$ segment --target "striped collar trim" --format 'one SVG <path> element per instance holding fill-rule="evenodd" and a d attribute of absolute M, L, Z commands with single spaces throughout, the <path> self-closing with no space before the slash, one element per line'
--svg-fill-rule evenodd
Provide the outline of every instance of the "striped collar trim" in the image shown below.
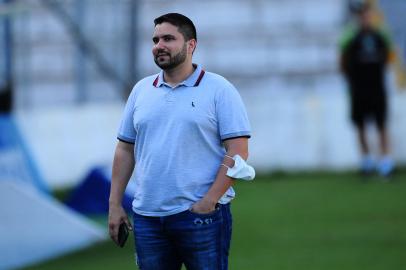
<path fill-rule="evenodd" d="M 178 84 L 178 86 L 184 86 L 195 87 L 199 86 L 199 85 L 205 74 L 205 72 L 199 65 L 193 64 L 196 69 L 186 80 Z M 161 71 L 157 76 L 153 82 L 153 86 L 155 87 L 159 87 L 166 83 L 163 80 L 163 71 Z"/>

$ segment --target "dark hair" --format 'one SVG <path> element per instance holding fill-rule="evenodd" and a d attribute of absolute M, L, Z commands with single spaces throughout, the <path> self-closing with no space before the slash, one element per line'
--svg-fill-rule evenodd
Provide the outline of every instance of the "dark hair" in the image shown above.
<path fill-rule="evenodd" d="M 371 8 L 370 3 L 364 0 L 352 0 L 354 1 L 350 1 L 349 6 L 350 11 L 354 14 L 359 15 L 360 15 L 370 10 Z"/>
<path fill-rule="evenodd" d="M 193 39 L 197 40 L 197 39 L 196 29 L 192 21 L 187 17 L 181 14 L 177 13 L 169 13 L 161 16 L 155 19 L 154 18 L 154 22 L 155 26 L 162 23 L 166 22 L 178 27 L 178 31 L 182 34 L 185 40 L 186 41 L 190 41 L 188 40 Z"/>

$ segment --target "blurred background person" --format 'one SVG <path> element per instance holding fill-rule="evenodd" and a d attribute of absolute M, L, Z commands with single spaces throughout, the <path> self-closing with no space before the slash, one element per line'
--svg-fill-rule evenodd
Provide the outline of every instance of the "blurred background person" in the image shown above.
<path fill-rule="evenodd" d="M 341 40 L 341 52 L 340 61 L 341 69 L 348 83 L 350 98 L 351 119 L 357 130 L 358 140 L 362 157 L 360 169 L 362 174 L 367 175 L 372 174 L 376 168 L 381 176 L 390 176 L 394 168 L 394 162 L 390 155 L 390 141 L 388 133 L 387 123 L 388 105 L 385 81 L 385 73 L 388 62 L 389 64 L 392 47 L 388 35 L 379 27 L 374 22 L 374 11 L 368 3 L 363 1 L 351 2 L 350 8 L 356 18 L 355 25 L 346 30 Z M 379 139 L 380 157 L 377 161 L 372 154 L 370 146 L 368 142 L 366 127 L 370 122 L 374 122 L 377 128 Z"/>

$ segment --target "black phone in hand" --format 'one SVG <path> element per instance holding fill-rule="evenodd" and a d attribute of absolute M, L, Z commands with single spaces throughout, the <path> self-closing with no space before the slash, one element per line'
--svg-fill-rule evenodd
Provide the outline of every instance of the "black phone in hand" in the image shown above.
<path fill-rule="evenodd" d="M 121 223 L 119 227 L 118 238 L 118 245 L 123 248 L 127 240 L 129 234 L 129 230 L 125 222 Z"/>

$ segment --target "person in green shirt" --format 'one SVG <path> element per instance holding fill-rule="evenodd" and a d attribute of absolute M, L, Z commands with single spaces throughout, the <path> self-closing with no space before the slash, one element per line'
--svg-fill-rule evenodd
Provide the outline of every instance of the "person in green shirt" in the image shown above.
<path fill-rule="evenodd" d="M 390 155 L 390 143 L 387 126 L 387 116 L 388 106 L 385 79 L 385 71 L 390 58 L 392 48 L 387 34 L 373 23 L 373 11 L 369 5 L 364 3 L 359 5 L 355 10 L 356 20 L 356 25 L 346 29 L 341 39 L 340 46 L 340 67 L 346 79 L 349 89 L 351 116 L 352 121 L 357 130 L 358 140 L 362 156 L 361 169 L 362 173 L 368 175 L 374 172 L 375 168 L 383 176 L 387 177 L 392 174 L 394 167 L 394 162 Z M 377 128 L 379 138 L 380 150 L 380 156 L 379 160 L 375 160 L 371 154 L 366 134 L 366 124 L 370 122 L 374 122 Z"/>

